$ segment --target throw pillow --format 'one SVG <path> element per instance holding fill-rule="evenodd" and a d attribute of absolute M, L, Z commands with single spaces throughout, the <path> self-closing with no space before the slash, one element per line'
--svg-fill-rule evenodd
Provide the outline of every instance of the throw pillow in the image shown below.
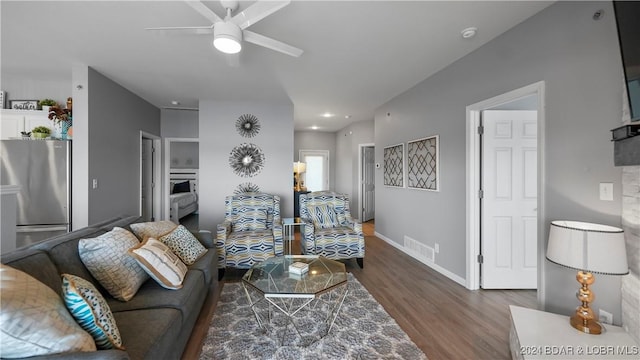
<path fill-rule="evenodd" d="M 187 265 L 191 265 L 207 252 L 207 250 L 193 235 L 189 230 L 182 225 L 179 225 L 171 232 L 157 239 L 166 245 Z"/>
<path fill-rule="evenodd" d="M 267 210 L 263 208 L 254 208 L 248 207 L 242 209 L 237 215 L 236 221 L 233 226 L 234 231 L 244 231 L 267 230 Z"/>
<path fill-rule="evenodd" d="M 98 349 L 117 349 L 124 350 L 120 333 L 112 313 L 106 301 L 97 289 L 88 281 L 76 276 L 68 274 L 62 274 L 62 292 L 65 304 L 71 314 L 80 326 L 92 336 Z"/>
<path fill-rule="evenodd" d="M 173 187 L 173 193 L 179 193 L 190 192 L 191 190 L 190 182 L 189 181 L 185 181 L 183 182 L 175 183 Z"/>
<path fill-rule="evenodd" d="M 148 279 L 148 275 L 128 253 L 129 249 L 139 244 L 138 239 L 130 232 L 122 228 L 116 227 L 111 231 L 92 239 L 81 239 L 78 244 L 78 249 L 81 260 L 96 280 L 115 298 L 122 301 L 128 301 L 133 297 L 143 283 Z"/>
<path fill-rule="evenodd" d="M 159 284 L 165 288 L 170 289 L 178 289 L 182 288 L 182 283 L 188 270 L 186 266 L 172 251 L 167 245 L 153 238 L 149 237 L 142 243 L 135 247 L 130 249 L 129 253 L 147 273 Z"/>
<path fill-rule="evenodd" d="M 313 220 L 314 226 L 321 229 L 334 228 L 339 226 L 338 218 L 332 206 L 325 204 L 323 205 L 318 205 L 310 208 L 310 214 Z"/>
<path fill-rule="evenodd" d="M 133 232 L 140 240 L 144 240 L 148 237 L 152 237 L 157 239 L 161 236 L 165 235 L 174 230 L 177 226 L 174 222 L 167 220 L 162 221 L 148 222 L 131 224 L 130 227 Z"/>
<path fill-rule="evenodd" d="M 96 347 L 93 338 L 76 323 L 67 310 L 60 297 L 56 292 L 30 275 L 6 265 L 0 264 L 0 301 L 2 305 L 0 309 L 0 354 L 0 358 L 19 358 L 68 352 L 87 351 L 95 351 Z"/>

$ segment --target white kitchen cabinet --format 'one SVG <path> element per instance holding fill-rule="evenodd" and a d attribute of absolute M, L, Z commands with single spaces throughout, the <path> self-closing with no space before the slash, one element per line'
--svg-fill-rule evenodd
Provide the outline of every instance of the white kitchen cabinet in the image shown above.
<path fill-rule="evenodd" d="M 22 131 L 30 132 L 34 128 L 38 126 L 45 126 L 53 130 L 53 121 L 48 119 L 48 115 L 45 111 L 37 110 L 25 110 L 1 109 L 0 126 L 0 139 L 20 138 Z"/>

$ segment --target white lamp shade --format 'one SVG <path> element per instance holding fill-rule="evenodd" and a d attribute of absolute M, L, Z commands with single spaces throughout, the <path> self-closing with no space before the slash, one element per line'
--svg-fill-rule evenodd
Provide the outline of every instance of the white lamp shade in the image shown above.
<path fill-rule="evenodd" d="M 233 54 L 240 52 L 241 50 L 242 33 L 239 27 L 233 23 L 229 22 L 221 22 L 214 25 L 214 37 L 213 44 L 215 48 L 224 53 Z"/>
<path fill-rule="evenodd" d="M 293 172 L 296 173 L 304 173 L 306 170 L 306 163 L 300 162 L 294 162 L 293 165 Z"/>
<path fill-rule="evenodd" d="M 623 229 L 610 226 L 573 221 L 552 221 L 550 228 L 549 239 L 546 258 L 557 264 L 577 270 L 601 274 L 616 275 L 629 274 Z"/>

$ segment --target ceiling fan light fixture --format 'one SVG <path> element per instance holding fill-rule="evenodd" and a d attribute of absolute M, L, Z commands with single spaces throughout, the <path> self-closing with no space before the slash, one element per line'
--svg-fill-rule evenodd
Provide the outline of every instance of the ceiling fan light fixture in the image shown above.
<path fill-rule="evenodd" d="M 224 53 L 233 54 L 240 52 L 242 48 L 241 42 L 242 40 L 242 33 L 239 27 L 233 23 L 229 22 L 221 22 L 214 25 L 214 37 L 213 44 L 216 49 Z"/>

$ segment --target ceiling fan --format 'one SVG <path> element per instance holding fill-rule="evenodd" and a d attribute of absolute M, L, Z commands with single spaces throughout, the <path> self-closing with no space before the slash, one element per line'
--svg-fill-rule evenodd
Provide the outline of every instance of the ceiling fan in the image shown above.
<path fill-rule="evenodd" d="M 174 30 L 191 32 L 197 34 L 214 34 L 213 44 L 217 50 L 227 54 L 235 54 L 241 52 L 243 40 L 276 51 L 298 58 L 303 52 L 303 50 L 245 29 L 286 6 L 292 1 L 290 0 L 277 1 L 269 0 L 260 0 L 233 16 L 231 15 L 239 6 L 239 0 L 220 0 L 221 4 L 226 11 L 224 20 L 200 1 L 185 0 L 186 3 L 206 18 L 213 23 L 209 26 L 175 27 L 164 27 L 146 28 L 146 30 Z"/>

